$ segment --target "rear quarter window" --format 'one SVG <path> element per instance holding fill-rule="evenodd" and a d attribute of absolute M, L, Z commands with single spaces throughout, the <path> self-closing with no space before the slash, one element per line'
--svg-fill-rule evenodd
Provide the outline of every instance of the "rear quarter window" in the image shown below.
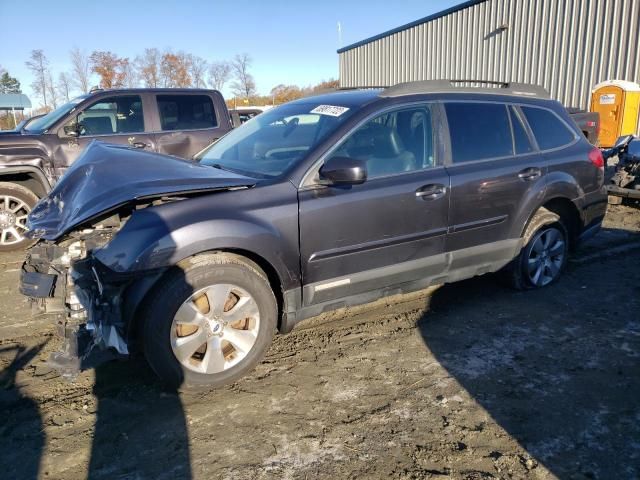
<path fill-rule="evenodd" d="M 212 128 L 217 126 L 217 120 L 213 103 L 211 98 L 207 95 L 157 95 L 157 103 L 160 116 L 161 128 L 164 131 L 181 130 L 188 130 Z"/>
<path fill-rule="evenodd" d="M 446 103 L 445 107 L 451 140 L 452 158 L 453 163 L 459 163 L 513 155 L 513 142 L 509 115 L 505 104 L 482 103 L 459 103 Z"/>
<path fill-rule="evenodd" d="M 512 105 L 509 109 L 511 117 L 514 138 L 514 142 L 516 154 L 524 154 L 532 152 L 534 150 L 522 121 L 516 110 Z"/>
<path fill-rule="evenodd" d="M 553 149 L 567 145 L 573 142 L 576 137 L 575 133 L 562 121 L 552 112 L 546 109 L 522 106 L 521 109 L 534 135 L 540 149 L 545 150 Z"/>

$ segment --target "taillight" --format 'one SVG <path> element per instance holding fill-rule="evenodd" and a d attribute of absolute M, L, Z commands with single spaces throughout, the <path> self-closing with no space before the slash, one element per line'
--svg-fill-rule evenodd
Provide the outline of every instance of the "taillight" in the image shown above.
<path fill-rule="evenodd" d="M 604 159 L 601 150 L 595 147 L 590 150 L 588 157 L 592 164 L 596 167 L 600 169 L 604 170 Z"/>

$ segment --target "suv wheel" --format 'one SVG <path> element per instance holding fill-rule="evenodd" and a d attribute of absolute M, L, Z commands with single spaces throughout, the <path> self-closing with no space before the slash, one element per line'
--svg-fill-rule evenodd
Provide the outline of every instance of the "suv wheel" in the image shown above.
<path fill-rule="evenodd" d="M 559 216 L 545 208 L 541 208 L 530 221 L 524 236 L 525 244 L 520 253 L 507 268 L 506 272 L 512 286 L 518 289 L 530 289 L 544 287 L 556 281 L 560 276 L 566 264 L 568 253 L 568 235 L 567 230 Z"/>
<path fill-rule="evenodd" d="M 28 215 L 37 202 L 39 198 L 29 190 L 21 185 L 5 182 L 0 182 L 0 251 L 10 251 L 22 249 L 31 244 L 33 241 L 25 237 L 27 230 L 26 221 Z"/>
<path fill-rule="evenodd" d="M 153 369 L 167 384 L 178 387 L 219 386 L 232 382 L 248 372 L 263 358 L 272 340 L 276 328 L 277 304 L 266 275 L 253 262 L 234 255 L 221 253 L 197 256 L 182 262 L 161 281 L 147 305 L 144 322 L 143 341 L 145 356 Z"/>

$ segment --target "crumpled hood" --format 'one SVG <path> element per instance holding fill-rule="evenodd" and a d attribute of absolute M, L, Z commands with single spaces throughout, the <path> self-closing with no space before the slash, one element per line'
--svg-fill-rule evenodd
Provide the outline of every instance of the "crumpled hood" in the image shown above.
<path fill-rule="evenodd" d="M 55 240 L 75 227 L 98 215 L 105 213 L 131 201 L 154 198 L 170 195 L 227 189 L 233 187 L 251 186 L 257 183 L 255 179 L 172 157 L 93 141 L 72 165 L 49 194 L 36 205 L 29 216 L 27 224 L 30 230 L 27 236 Z"/>

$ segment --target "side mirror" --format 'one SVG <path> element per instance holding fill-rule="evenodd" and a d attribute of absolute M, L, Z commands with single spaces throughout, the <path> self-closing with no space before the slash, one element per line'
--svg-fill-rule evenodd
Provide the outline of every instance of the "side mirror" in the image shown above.
<path fill-rule="evenodd" d="M 59 137 L 64 138 L 76 138 L 80 136 L 82 126 L 79 124 L 73 124 L 69 125 L 65 125 L 62 129 L 58 131 Z"/>
<path fill-rule="evenodd" d="M 326 180 L 331 184 L 361 184 L 365 182 L 367 178 L 367 173 L 366 164 L 364 160 L 347 157 L 342 157 L 338 156 L 329 158 L 320 169 L 319 174 L 321 179 Z"/>

